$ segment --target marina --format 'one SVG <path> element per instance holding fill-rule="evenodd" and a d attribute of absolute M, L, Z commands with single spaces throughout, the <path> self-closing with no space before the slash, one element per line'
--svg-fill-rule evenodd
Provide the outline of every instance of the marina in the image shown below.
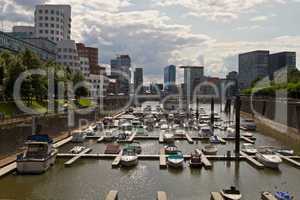
<path fill-rule="evenodd" d="M 0 185 L 7 189 L 5 185 L 16 178 L 25 182 L 29 181 L 33 184 L 38 182 L 37 177 L 55 177 L 59 180 L 58 176 L 66 177 L 69 182 L 75 179 L 69 173 L 74 173 L 78 174 L 83 182 L 89 181 L 89 187 L 95 188 L 92 191 L 98 191 L 97 194 L 89 192 L 84 195 L 89 199 L 96 199 L 100 196 L 104 199 L 154 199 L 157 193 L 156 199 L 184 199 L 188 196 L 192 200 L 201 198 L 206 199 L 223 199 L 219 192 L 214 192 L 233 185 L 237 186 L 243 194 L 244 199 L 249 199 L 250 195 L 255 194 L 257 199 L 267 198 L 262 195 L 259 186 L 252 188 L 250 192 L 246 189 L 248 184 L 254 184 L 257 178 L 265 175 L 264 186 L 264 190 L 276 192 L 279 188 L 283 189 L 288 188 L 293 195 L 298 195 L 297 190 L 292 185 L 298 181 L 296 177 L 292 176 L 290 172 L 300 175 L 299 164 L 300 157 L 296 155 L 279 155 L 285 162 L 281 164 L 278 170 L 268 169 L 256 159 L 255 155 L 249 155 L 241 151 L 238 158 L 234 153 L 235 139 L 226 136 L 222 130 L 215 130 L 221 140 L 220 144 L 215 144 L 218 149 L 217 155 L 207 155 L 201 150 L 210 143 L 209 137 L 200 137 L 197 130 L 186 130 L 183 136 L 174 134 L 174 143 L 178 149 L 182 151 L 182 156 L 184 160 L 182 164 L 182 168 L 175 168 L 168 166 L 168 155 L 165 150 L 166 141 L 164 139 L 165 132 L 155 129 L 147 135 L 137 135 L 133 132 L 127 139 L 118 144 L 120 149 L 124 148 L 129 144 L 139 141 L 142 151 L 137 157 L 139 161 L 135 167 L 126 168 L 120 164 L 123 151 L 117 151 L 112 149 L 112 153 L 105 153 L 106 148 L 114 142 L 105 142 L 104 136 L 100 132 L 93 136 L 87 137 L 82 144 L 86 149 L 78 153 L 70 153 L 70 150 L 75 148 L 78 143 L 72 143 L 72 136 L 66 138 L 53 144 L 53 146 L 59 149 L 56 164 L 49 169 L 46 173 L 36 176 L 23 176 L 15 173 L 16 166 L 15 162 L 8 165 L 0 170 L 1 180 Z M 272 144 L 279 147 L 279 142 L 258 132 L 253 132 L 253 137 L 241 137 L 241 143 L 246 142 L 262 146 Z M 195 152 L 201 156 L 201 162 L 204 169 L 190 168 L 188 162 L 191 158 L 191 152 Z M 49 193 L 47 193 L 48 197 L 55 198 L 56 196 L 51 190 L 57 190 L 58 186 L 53 183 L 50 178 L 37 188 L 47 186 Z M 201 189 L 195 191 L 190 195 L 190 189 L 184 187 L 180 193 L 173 188 L 178 184 L 189 185 L 201 185 Z M 85 197 L 75 189 L 72 193 L 66 191 L 62 196 L 65 198 L 70 198 L 79 199 Z M 277 180 L 282 175 L 287 176 L 290 181 L 283 184 L 280 182 L 269 185 L 265 183 L 270 179 Z M 152 188 L 141 194 L 137 191 L 143 187 L 148 187 Z M 8 188 L 5 195 L 16 198 L 16 193 L 10 193 Z M 120 181 L 123 185 L 115 185 L 115 181 Z M 38 197 L 43 193 L 34 193 L 34 197 Z M 149 177 L 149 182 L 143 182 L 145 177 Z M 106 184 L 100 186 L 101 180 L 105 180 Z M 75 184 L 71 188 L 77 188 L 80 184 Z M 116 190 L 107 193 L 111 188 Z M 65 186 L 59 184 L 63 189 Z M 125 182 L 128 187 L 124 187 Z M 215 183 L 214 179 L 219 181 Z M 180 177 L 179 181 L 176 177 Z M 30 198 L 32 194 L 28 194 Z M 138 184 L 136 187 L 136 180 Z"/>

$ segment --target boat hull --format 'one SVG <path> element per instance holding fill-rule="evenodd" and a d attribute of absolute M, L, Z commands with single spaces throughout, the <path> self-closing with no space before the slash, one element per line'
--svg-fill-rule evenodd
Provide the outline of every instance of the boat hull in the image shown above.
<path fill-rule="evenodd" d="M 48 170 L 50 166 L 54 165 L 56 159 L 57 151 L 50 155 L 47 159 L 31 159 L 17 160 L 17 172 L 21 174 L 38 174 L 43 173 Z"/>
<path fill-rule="evenodd" d="M 136 158 L 137 159 L 127 160 L 122 159 L 121 158 L 120 163 L 123 167 L 132 167 L 137 165 L 138 163 L 138 159 Z"/>
<path fill-rule="evenodd" d="M 175 161 L 171 159 L 168 159 L 167 162 L 168 166 L 174 168 L 183 168 L 183 160 L 177 161 L 179 160 L 175 160 Z"/>

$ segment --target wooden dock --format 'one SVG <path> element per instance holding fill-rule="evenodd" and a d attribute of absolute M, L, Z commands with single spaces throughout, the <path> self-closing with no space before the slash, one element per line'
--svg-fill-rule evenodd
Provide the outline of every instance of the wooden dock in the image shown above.
<path fill-rule="evenodd" d="M 167 166 L 166 159 L 167 159 L 165 154 L 165 150 L 166 149 L 162 148 L 160 150 L 160 158 L 159 156 L 160 162 L 160 167 L 161 169 L 165 169 Z"/>
<path fill-rule="evenodd" d="M 189 144 L 193 144 L 195 142 L 193 140 L 188 133 L 185 133 L 186 138 Z"/>
<path fill-rule="evenodd" d="M 221 144 L 226 144 L 227 143 L 226 140 L 220 137 L 219 136 L 219 140 Z"/>
<path fill-rule="evenodd" d="M 294 160 L 286 156 L 279 154 L 278 154 L 282 159 L 283 160 L 288 161 L 286 162 L 290 163 L 295 166 L 300 168 L 300 162 Z"/>
<path fill-rule="evenodd" d="M 161 132 L 159 136 L 159 143 L 164 143 L 164 134 Z"/>
<path fill-rule="evenodd" d="M 86 154 L 92 150 L 91 148 L 88 148 L 84 150 L 80 153 L 71 159 L 65 162 L 64 165 L 66 166 L 70 166 L 83 155 Z"/>
<path fill-rule="evenodd" d="M 97 141 L 97 143 L 101 143 L 104 139 L 104 136 L 101 136 Z"/>
<path fill-rule="evenodd" d="M 106 197 L 105 200 L 118 200 L 118 191 L 114 190 L 113 190 L 109 191 L 109 192 Z"/>
<path fill-rule="evenodd" d="M 14 162 L 0 169 L 0 177 L 1 177 L 15 170 L 16 170 L 17 165 L 16 162 Z"/>
<path fill-rule="evenodd" d="M 136 133 L 133 133 L 130 137 L 128 141 L 130 142 L 134 142 L 133 141 L 136 135 Z"/>
<path fill-rule="evenodd" d="M 241 136 L 241 139 L 248 143 L 255 144 L 255 141 L 251 139 L 244 136 Z"/>
<path fill-rule="evenodd" d="M 263 192 L 261 195 L 261 199 L 264 200 L 277 200 L 271 193 L 267 192 Z"/>
<path fill-rule="evenodd" d="M 121 150 L 117 156 L 115 158 L 112 163 L 112 167 L 115 168 L 119 166 L 121 158 L 123 151 Z"/>
<path fill-rule="evenodd" d="M 166 192 L 162 191 L 158 191 L 157 194 L 157 200 L 167 200 L 168 199 L 167 196 Z"/>
<path fill-rule="evenodd" d="M 53 144 L 53 147 L 56 148 L 60 147 L 65 144 L 71 141 L 73 137 L 74 136 L 69 136 L 71 137 L 68 137 Z"/>
<path fill-rule="evenodd" d="M 201 160 L 205 168 L 208 169 L 212 168 L 212 164 L 208 159 L 206 156 L 201 150 L 197 149 L 196 148 L 196 152 L 199 154 L 201 154 Z"/>
<path fill-rule="evenodd" d="M 220 192 L 211 192 L 211 196 L 210 200 L 224 200 L 224 199 L 221 194 Z"/>
<path fill-rule="evenodd" d="M 251 164 L 259 169 L 265 168 L 264 167 L 264 165 L 256 160 L 252 157 L 241 151 L 240 154 L 241 155 Z"/>

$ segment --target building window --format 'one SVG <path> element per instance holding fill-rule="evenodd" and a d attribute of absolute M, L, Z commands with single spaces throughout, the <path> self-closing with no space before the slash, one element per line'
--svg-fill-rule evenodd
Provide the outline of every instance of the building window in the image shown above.
<path fill-rule="evenodd" d="M 51 14 L 54 14 L 54 10 L 51 10 Z"/>
<path fill-rule="evenodd" d="M 61 48 L 58 48 L 58 52 L 61 52 Z"/>
<path fill-rule="evenodd" d="M 48 27 L 49 24 L 47 23 L 45 23 L 45 27 Z"/>
<path fill-rule="evenodd" d="M 59 28 L 59 24 L 56 24 L 56 28 Z"/>
<path fill-rule="evenodd" d="M 39 23 L 39 26 L 42 27 L 43 27 L 43 23 Z"/>
<path fill-rule="evenodd" d="M 59 11 L 56 11 L 56 15 L 59 15 Z"/>
<path fill-rule="evenodd" d="M 50 34 L 54 34 L 54 31 L 53 30 L 49 31 L 52 33 Z"/>
<path fill-rule="evenodd" d="M 45 13 L 48 14 L 48 10 L 46 8 Z"/>
<path fill-rule="evenodd" d="M 51 17 L 51 21 L 54 21 L 56 19 L 53 17 Z"/>
<path fill-rule="evenodd" d="M 51 40 L 54 41 L 54 37 L 51 37 Z"/>
<path fill-rule="evenodd" d="M 59 22 L 59 17 L 56 17 L 56 21 Z"/>
<path fill-rule="evenodd" d="M 45 16 L 45 20 L 47 21 L 48 20 L 48 16 Z"/>
<path fill-rule="evenodd" d="M 42 14 L 44 12 L 40 9 L 39 8 L 39 13 Z"/>
<path fill-rule="evenodd" d="M 56 31 L 56 34 L 59 35 L 59 31 Z"/>
<path fill-rule="evenodd" d="M 67 55 L 64 55 L 64 59 L 67 59 Z"/>
<path fill-rule="evenodd" d="M 64 48 L 64 52 L 67 52 L 67 48 Z"/>
<path fill-rule="evenodd" d="M 42 34 L 43 32 L 43 30 L 39 30 L 39 33 Z"/>
<path fill-rule="evenodd" d="M 57 36 L 56 41 L 59 41 L 59 38 Z"/>
<path fill-rule="evenodd" d="M 43 20 L 43 16 L 41 16 L 40 15 L 39 20 Z"/>
<path fill-rule="evenodd" d="M 51 24 L 51 27 L 54 28 L 54 24 Z"/>
<path fill-rule="evenodd" d="M 45 33 L 48 34 L 50 32 L 47 30 L 45 30 Z"/>

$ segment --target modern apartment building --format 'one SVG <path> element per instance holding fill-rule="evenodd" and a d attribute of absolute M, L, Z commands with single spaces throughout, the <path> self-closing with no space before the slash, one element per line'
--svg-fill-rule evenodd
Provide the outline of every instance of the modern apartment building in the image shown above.
<path fill-rule="evenodd" d="M 164 88 L 165 86 L 164 90 L 168 92 L 168 91 L 172 91 L 174 89 L 176 82 L 176 66 L 172 65 L 171 65 L 164 67 Z"/>
<path fill-rule="evenodd" d="M 114 79 L 116 79 L 118 88 L 118 93 L 130 94 L 129 93 L 131 81 L 131 59 L 129 55 L 118 55 L 116 58 L 111 60 L 111 77 Z"/>
<path fill-rule="evenodd" d="M 72 23 L 71 14 L 71 6 L 69 5 L 53 5 L 46 4 L 42 5 L 37 5 L 35 9 L 34 17 L 35 25 L 35 33 L 36 37 L 48 38 L 50 40 L 54 42 L 58 42 L 62 40 L 70 40 L 71 38 L 71 21 Z"/>
<path fill-rule="evenodd" d="M 134 75 L 134 87 L 135 91 L 138 87 L 140 87 L 139 90 L 139 92 L 143 92 L 143 68 L 135 68 Z"/>
<path fill-rule="evenodd" d="M 56 49 L 57 47 L 57 57 L 56 61 L 61 64 L 67 67 L 73 71 L 80 70 L 80 63 L 76 47 L 75 41 L 73 40 L 63 40 L 58 43 L 57 44 Z"/>

